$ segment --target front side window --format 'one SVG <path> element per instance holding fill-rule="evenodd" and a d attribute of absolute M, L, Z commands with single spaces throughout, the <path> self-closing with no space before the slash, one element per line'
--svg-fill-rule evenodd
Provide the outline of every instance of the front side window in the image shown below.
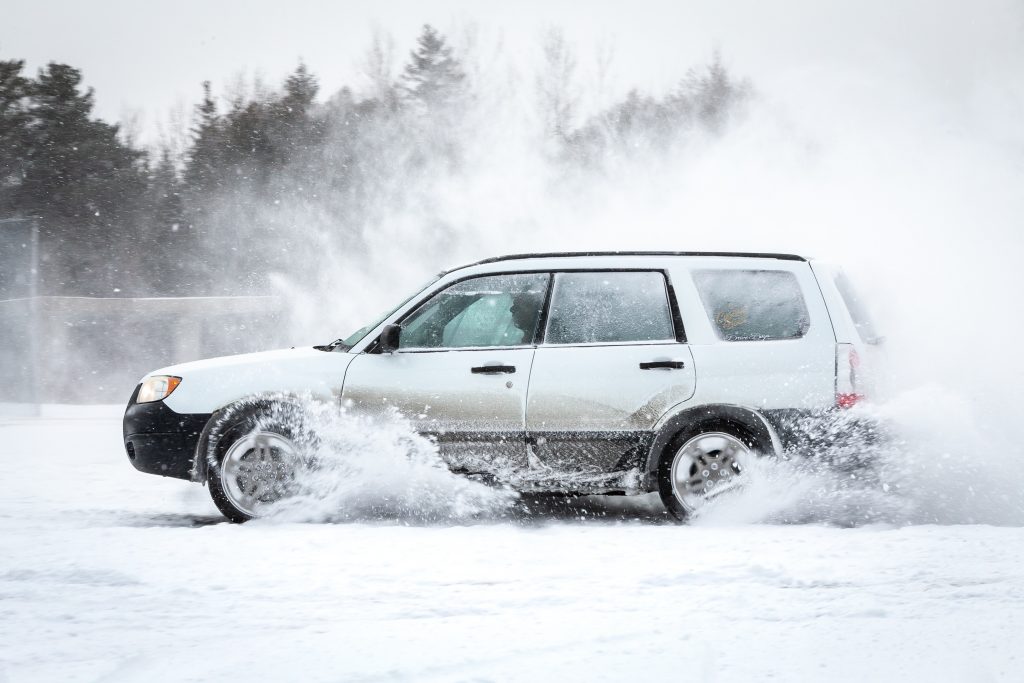
<path fill-rule="evenodd" d="M 705 309 L 719 338 L 729 341 L 778 340 L 801 338 L 809 329 L 809 316 L 799 284 L 794 274 L 787 271 L 749 270 L 701 270 L 692 274 Z"/>
<path fill-rule="evenodd" d="M 550 277 L 547 273 L 532 273 L 476 277 L 459 282 L 434 295 L 423 304 L 402 323 L 399 349 L 435 349 L 520 346 L 533 344 Z"/>
<path fill-rule="evenodd" d="M 676 336 L 668 300 L 666 280 L 662 272 L 581 272 L 577 273 L 559 273 L 555 275 L 548 325 L 545 334 L 545 344 L 561 344 L 614 343 L 674 340 Z"/>

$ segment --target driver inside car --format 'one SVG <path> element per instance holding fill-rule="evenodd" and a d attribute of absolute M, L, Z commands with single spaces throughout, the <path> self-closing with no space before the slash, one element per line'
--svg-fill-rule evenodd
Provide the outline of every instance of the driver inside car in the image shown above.
<path fill-rule="evenodd" d="M 509 329 L 506 333 L 509 345 L 519 345 L 533 343 L 540 311 L 539 297 L 534 293 L 527 292 L 514 295 L 512 303 L 509 310 L 512 315 L 513 328 Z"/>

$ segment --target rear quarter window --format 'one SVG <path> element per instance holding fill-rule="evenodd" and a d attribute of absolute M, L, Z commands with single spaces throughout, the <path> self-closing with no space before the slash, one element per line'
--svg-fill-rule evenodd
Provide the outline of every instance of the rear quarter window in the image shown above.
<path fill-rule="evenodd" d="M 785 340 L 803 337 L 809 328 L 809 315 L 798 281 L 793 273 L 786 271 L 758 270 L 701 270 L 693 272 L 693 278 L 706 312 L 719 338 L 728 341 Z"/>
<path fill-rule="evenodd" d="M 839 273 L 835 278 L 835 284 L 846 306 L 857 331 L 863 342 L 870 344 L 880 343 L 882 339 L 879 335 L 871 317 L 862 300 L 858 295 L 857 291 L 845 274 Z"/>

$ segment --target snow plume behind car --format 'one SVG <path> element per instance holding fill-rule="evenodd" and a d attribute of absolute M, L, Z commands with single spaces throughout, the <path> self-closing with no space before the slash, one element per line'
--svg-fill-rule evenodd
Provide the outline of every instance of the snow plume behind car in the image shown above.
<path fill-rule="evenodd" d="M 887 68 L 848 62 L 795 68 L 755 83 L 755 99 L 717 134 L 675 138 L 662 149 L 607 147 L 584 167 L 568 167 L 540 150 L 512 109 L 478 115 L 462 130 L 462 168 L 410 178 L 402 193 L 412 203 L 384 210 L 363 254 L 339 266 L 339 272 L 372 273 L 375 280 L 413 285 L 430 267 L 419 254 L 444 247 L 451 262 L 504 251 L 664 248 L 791 251 L 810 254 L 844 264 L 874 311 L 887 357 L 874 410 L 887 419 L 897 436 L 888 447 L 862 443 L 861 450 L 875 458 L 878 472 L 863 479 L 831 467 L 826 433 L 816 460 L 764 463 L 763 485 L 790 503 L 779 504 L 766 494 L 760 507 L 754 489 L 720 505 L 723 516 L 732 505 L 738 518 L 842 523 L 1024 523 L 1019 428 L 1024 397 L 1024 358 L 1017 347 L 1024 336 L 1019 297 L 1024 288 L 1019 262 L 1022 246 L 1019 225 L 1024 212 L 1024 166 L 1021 162 L 1020 86 L 1008 64 L 1021 64 L 1021 44 L 1009 45 L 1010 27 L 969 60 L 976 80 L 956 94 L 939 87 L 946 72 L 921 61 L 911 46 L 889 46 Z M 320 296 L 305 298 L 306 321 L 322 324 Z M 362 295 L 341 306 L 371 304 Z"/>
<path fill-rule="evenodd" d="M 902 393 L 885 404 L 843 412 L 823 433 L 819 428 L 807 434 L 808 440 L 800 447 L 789 449 L 782 459 L 759 458 L 745 462 L 743 489 L 714 500 L 700 510 L 693 523 L 712 526 L 751 523 L 824 523 L 842 526 L 948 524 L 1024 525 L 1024 493 L 1018 476 L 1013 476 L 1019 455 L 1015 445 L 997 433 L 983 433 L 971 405 L 955 394 L 936 385 Z M 865 433 L 857 422 L 866 418 L 881 428 Z"/>
<path fill-rule="evenodd" d="M 518 499 L 515 493 L 483 484 L 452 473 L 440 458 L 436 444 L 416 432 L 409 423 L 396 413 L 377 419 L 354 415 L 335 405 L 312 399 L 270 394 L 232 405 L 220 417 L 219 424 L 231 424 L 233 415 L 244 413 L 252 404 L 265 403 L 269 409 L 255 429 L 263 429 L 275 425 L 286 425 L 298 451 L 292 495 L 269 505 L 264 518 L 279 521 L 326 522 L 380 520 L 400 520 L 407 523 L 457 523 L 501 513 Z M 218 466 L 214 458 L 209 466 Z"/>

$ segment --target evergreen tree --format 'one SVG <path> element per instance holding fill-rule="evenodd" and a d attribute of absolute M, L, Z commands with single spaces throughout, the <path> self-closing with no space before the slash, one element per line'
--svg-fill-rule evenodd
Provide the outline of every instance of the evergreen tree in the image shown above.
<path fill-rule="evenodd" d="M 298 118 L 306 114 L 314 101 L 319 89 L 318 79 L 310 73 L 304 63 L 300 63 L 294 72 L 287 77 L 284 86 L 284 94 L 280 102 L 284 112 L 290 117 Z"/>
<path fill-rule="evenodd" d="M 149 187 L 151 195 L 150 204 L 153 208 L 153 214 L 160 228 L 166 228 L 176 232 L 180 227 L 182 202 L 181 197 L 181 184 L 170 150 L 165 147 L 160 150 L 159 159 L 152 169 L 149 176 Z"/>
<path fill-rule="evenodd" d="M 691 69 L 683 80 L 675 95 L 677 102 L 688 101 L 700 122 L 713 132 L 721 132 L 730 116 L 734 114 L 739 105 L 748 98 L 751 92 L 751 87 L 748 81 L 735 81 L 730 75 L 717 49 L 710 63 L 699 69 Z"/>
<path fill-rule="evenodd" d="M 131 233 L 145 181 L 142 171 L 143 153 L 128 147 L 118 138 L 118 126 L 92 119 L 93 91 L 80 92 L 81 72 L 67 65 L 50 63 L 30 86 L 31 147 L 20 185 L 14 189 L 13 201 L 20 212 L 41 217 L 41 234 L 43 241 L 44 286 L 53 291 L 80 293 L 109 292 L 131 283 L 122 271 L 131 261 L 131 252 L 138 242 Z"/>
<path fill-rule="evenodd" d="M 318 80 L 308 70 L 304 63 L 300 63 L 294 72 L 285 79 L 283 96 L 271 105 L 271 114 L 273 126 L 270 132 L 272 144 L 276 150 L 275 161 L 279 168 L 287 164 L 291 159 L 320 145 L 323 137 L 323 123 L 316 119 L 311 112 L 319 87 Z"/>
<path fill-rule="evenodd" d="M 233 189 L 243 189 L 250 190 L 265 182 L 273 168 L 278 165 L 279 155 L 273 144 L 270 130 L 273 124 L 273 115 L 270 103 L 259 101 L 248 101 L 240 100 L 233 103 L 232 108 L 225 116 L 224 125 L 225 144 L 224 151 L 227 163 L 232 175 Z"/>
<path fill-rule="evenodd" d="M 0 218 L 15 213 L 18 209 L 15 196 L 23 181 L 29 154 L 32 146 L 28 105 L 30 81 L 20 74 L 25 64 L 23 60 L 0 61 Z"/>
<path fill-rule="evenodd" d="M 446 44 L 445 38 L 428 24 L 424 26 L 417 41 L 418 47 L 410 53 L 410 59 L 400 77 L 400 88 L 406 102 L 429 109 L 453 103 L 463 94 L 465 75 L 459 63 L 452 55 L 452 48 Z"/>
<path fill-rule="evenodd" d="M 297 264 L 321 258 L 340 230 L 347 248 L 358 249 L 373 227 L 404 206 L 428 216 L 439 183 L 464 168 L 468 121 L 470 80 L 444 37 L 429 25 L 424 27 L 398 79 L 392 75 L 390 43 L 378 36 L 364 66 L 374 91 L 363 99 L 346 87 L 318 106 L 319 82 L 301 62 L 276 91 L 236 96 L 226 111 L 220 110 L 207 81 L 195 110 L 187 152 L 179 160 L 166 148 L 151 159 L 124 140 L 118 127 L 93 118 L 93 92 L 81 87 L 81 74 L 70 66 L 50 63 L 35 79 L 23 75 L 23 61 L 0 61 L 0 218 L 33 214 L 41 218 L 44 292 L 110 295 L 115 286 L 125 293 L 248 292 L 278 271 L 296 279 L 307 275 Z M 616 160 L 633 157 L 649 160 L 683 153 L 694 126 L 721 132 L 751 92 L 749 84 L 730 75 L 717 53 L 709 65 L 691 71 L 667 97 L 653 97 L 634 90 L 581 124 L 575 59 L 561 33 L 552 31 L 543 42 L 545 65 L 535 83 L 548 140 L 565 169 L 616 169 Z M 446 245 L 445 221 L 435 220 L 428 240 L 434 245 Z M 309 239 L 306 225 L 331 226 Z"/>
<path fill-rule="evenodd" d="M 192 146 L 187 156 L 187 167 L 185 178 L 187 188 L 191 194 L 212 192 L 222 184 L 224 171 L 223 164 L 224 152 L 224 134 L 222 122 L 217 110 L 216 102 L 213 98 L 210 81 L 206 81 L 202 83 L 203 99 L 195 108 L 195 121 L 191 129 L 192 137 Z"/>
<path fill-rule="evenodd" d="M 148 247 L 143 253 L 141 259 L 151 276 L 148 284 L 153 292 L 167 295 L 187 292 L 187 285 L 195 281 L 192 276 L 193 262 L 198 254 L 193 233 L 185 217 L 184 189 L 170 149 L 165 146 L 160 151 L 156 163 L 151 165 L 148 175 L 148 187 L 144 202 L 146 231 L 150 237 Z"/>

